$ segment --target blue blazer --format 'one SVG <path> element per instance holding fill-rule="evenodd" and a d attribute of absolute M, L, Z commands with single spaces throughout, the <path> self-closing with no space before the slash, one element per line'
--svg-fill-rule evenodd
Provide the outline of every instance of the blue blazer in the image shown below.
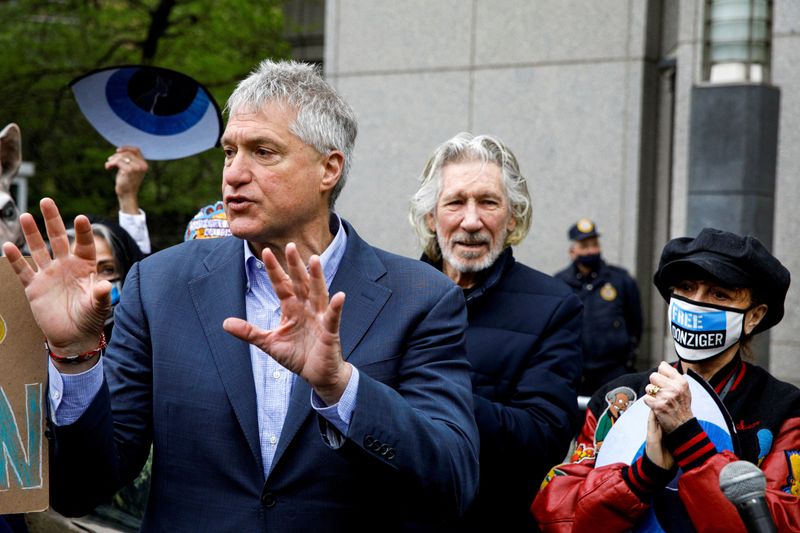
<path fill-rule="evenodd" d="M 357 524 L 384 531 L 438 526 L 464 511 L 476 494 L 478 477 L 478 436 L 472 409 L 471 387 L 464 347 L 466 316 L 462 291 L 429 265 L 372 248 L 345 222 L 349 242 L 330 291 L 347 293 L 340 333 L 344 357 L 361 372 L 356 405 L 346 439 L 327 439 L 327 431 L 337 431 L 311 409 L 309 385 L 297 378 L 271 470 L 265 480 L 259 444 L 255 390 L 248 345 L 222 330 L 222 321 L 229 316 L 245 317 L 246 282 L 242 240 L 235 238 L 190 241 L 153 255 L 132 268 L 116 311 L 114 335 L 104 360 L 105 384 L 82 417 L 70 426 L 53 427 L 51 488 L 53 507 L 70 516 L 86 512 L 138 474 L 153 442 L 152 487 L 142 529 L 146 531 L 342 531 Z"/>

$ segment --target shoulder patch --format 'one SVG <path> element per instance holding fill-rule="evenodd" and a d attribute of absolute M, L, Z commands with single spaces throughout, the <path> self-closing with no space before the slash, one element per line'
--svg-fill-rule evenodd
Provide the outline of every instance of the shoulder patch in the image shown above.
<path fill-rule="evenodd" d="M 597 426 L 594 437 L 594 441 L 595 447 L 598 451 L 610 429 L 627 409 L 632 404 L 637 400 L 637 395 L 635 391 L 629 387 L 625 386 L 621 386 L 613 389 L 606 393 L 605 398 L 607 404 L 606 408 L 598 419 Z"/>
<path fill-rule="evenodd" d="M 554 477 L 559 476 L 563 476 L 567 474 L 559 469 L 558 466 L 552 468 L 547 474 L 543 480 L 540 486 L 540 490 L 544 490 L 544 489 L 550 482 Z"/>
<path fill-rule="evenodd" d="M 765 429 L 760 429 L 757 433 L 757 437 L 759 445 L 759 451 L 758 462 L 759 466 L 768 453 L 771 451 L 773 442 L 773 436 L 771 430 Z"/>
<path fill-rule="evenodd" d="M 580 463 L 584 461 L 590 460 L 594 460 L 596 456 L 596 452 L 595 448 L 584 443 L 579 443 L 576 447 L 570 459 L 570 463 Z"/>
<path fill-rule="evenodd" d="M 790 450 L 785 452 L 787 461 L 788 473 L 786 486 L 783 491 L 791 494 L 800 499 L 800 450 Z"/>

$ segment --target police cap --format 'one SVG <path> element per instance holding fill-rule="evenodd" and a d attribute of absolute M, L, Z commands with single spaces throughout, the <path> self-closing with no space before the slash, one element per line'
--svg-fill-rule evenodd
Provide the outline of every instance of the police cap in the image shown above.
<path fill-rule="evenodd" d="M 768 306 L 767 314 L 752 333 L 757 333 L 768 329 L 778 323 L 783 318 L 785 297 L 790 284 L 790 272 L 766 248 L 759 240 L 751 236 L 743 237 L 733 233 L 705 227 L 696 238 L 685 237 L 673 239 L 666 244 L 662 252 L 658 269 L 654 276 L 654 283 L 665 300 L 669 301 L 672 286 L 683 280 L 710 278 L 730 287 L 750 289 L 760 301 Z"/>
<path fill-rule="evenodd" d="M 594 237 L 599 237 L 599 234 L 593 221 L 587 218 L 582 218 L 575 223 L 568 231 L 568 236 L 571 241 L 579 241 Z"/>

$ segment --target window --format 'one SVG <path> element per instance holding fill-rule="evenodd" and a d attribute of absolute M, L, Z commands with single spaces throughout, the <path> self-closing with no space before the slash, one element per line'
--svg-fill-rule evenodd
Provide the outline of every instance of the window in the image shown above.
<path fill-rule="evenodd" d="M 704 79 L 713 83 L 744 82 L 768 83 L 771 51 L 772 0 L 707 0 L 704 48 Z"/>

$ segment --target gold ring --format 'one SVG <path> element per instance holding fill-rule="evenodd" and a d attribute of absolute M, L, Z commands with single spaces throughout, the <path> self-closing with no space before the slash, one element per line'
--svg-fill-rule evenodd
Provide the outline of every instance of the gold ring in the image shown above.
<path fill-rule="evenodd" d="M 650 396 L 655 397 L 660 390 L 662 389 L 660 386 L 656 385 L 651 385 L 646 393 L 650 395 Z"/>
<path fill-rule="evenodd" d="M 128 157 L 126 157 L 123 159 L 124 163 L 129 164 L 131 163 L 131 159 Z"/>

